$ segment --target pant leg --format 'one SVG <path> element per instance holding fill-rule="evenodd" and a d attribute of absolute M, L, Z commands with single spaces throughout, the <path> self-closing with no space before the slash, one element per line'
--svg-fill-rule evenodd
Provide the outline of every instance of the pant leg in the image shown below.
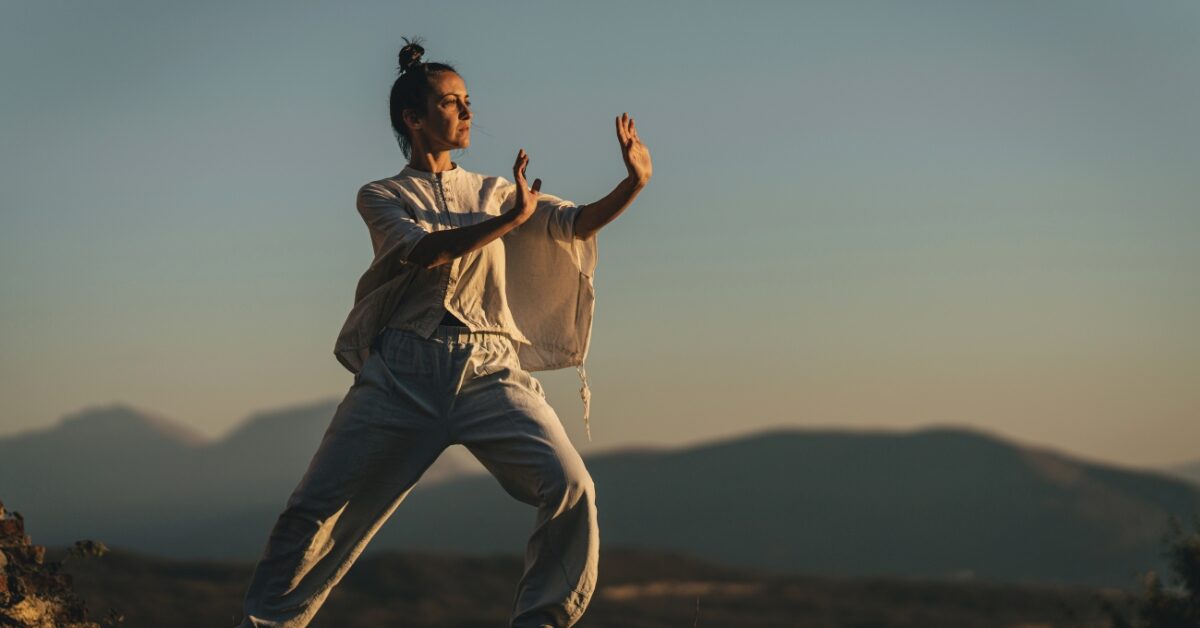
<path fill-rule="evenodd" d="M 308 468 L 271 530 L 267 544 L 256 566 L 244 600 L 244 619 L 239 628 L 273 627 L 300 628 L 307 625 L 377 531 L 448 444 L 442 418 L 446 404 L 444 367 L 436 354 L 393 332 L 386 335 L 392 342 L 373 348 L 354 384 L 338 408 Z"/>
<path fill-rule="evenodd" d="M 576 623 L 584 612 L 597 585 L 599 554 L 599 533 L 595 489 L 591 476 L 535 377 L 520 368 L 511 340 L 498 335 L 496 342 L 475 345 L 462 377 L 461 388 L 450 415 L 451 440 L 467 447 L 513 497 L 538 509 L 536 521 L 525 552 L 525 567 L 514 601 L 510 626 L 517 628 L 550 626 L 566 628 Z"/>

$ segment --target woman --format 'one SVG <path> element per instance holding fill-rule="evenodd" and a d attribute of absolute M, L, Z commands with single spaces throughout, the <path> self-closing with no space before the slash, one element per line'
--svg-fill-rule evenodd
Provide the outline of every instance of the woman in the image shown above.
<path fill-rule="evenodd" d="M 581 372 L 586 426 L 588 394 L 583 366 L 591 333 L 597 231 L 626 209 L 652 175 L 651 161 L 630 116 L 617 117 L 616 130 L 628 176 L 601 200 L 581 207 L 541 191 L 541 180 L 526 184 L 527 153 L 520 149 L 513 167 L 515 183 L 466 171 L 450 159 L 450 150 L 468 148 L 473 115 L 464 79 L 447 63 L 421 63 L 422 46 L 406 39 L 389 102 L 393 128 L 408 163 L 398 175 L 364 184 L 356 201 L 370 234 L 376 257 L 357 285 L 355 304 L 336 342 L 334 354 L 355 376 L 305 474 L 276 521 L 246 593 L 242 626 L 300 627 L 307 625 L 372 537 L 446 447 L 460 443 L 470 450 L 512 496 L 539 509 L 509 622 L 514 627 L 572 626 L 582 616 L 596 585 L 599 543 L 594 483 L 532 371 L 575 365 Z"/>

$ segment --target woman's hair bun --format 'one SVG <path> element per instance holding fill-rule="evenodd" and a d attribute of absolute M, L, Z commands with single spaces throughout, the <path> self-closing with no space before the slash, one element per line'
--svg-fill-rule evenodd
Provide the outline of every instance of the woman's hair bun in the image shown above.
<path fill-rule="evenodd" d="M 406 44 L 400 51 L 398 56 L 399 66 L 401 74 L 406 73 L 422 62 L 420 60 L 425 51 L 421 44 L 419 38 L 410 41 L 404 37 Z"/>

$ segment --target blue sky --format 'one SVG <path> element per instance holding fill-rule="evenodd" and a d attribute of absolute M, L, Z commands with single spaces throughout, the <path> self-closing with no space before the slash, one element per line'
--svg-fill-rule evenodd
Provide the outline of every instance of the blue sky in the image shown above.
<path fill-rule="evenodd" d="M 630 111 L 655 161 L 655 178 L 630 209 L 600 234 L 596 321 L 588 370 L 593 390 L 592 443 L 585 439 L 574 371 L 538 373 L 581 452 L 633 443 L 686 444 L 774 426 L 900 429 L 954 423 L 1095 458 L 1146 466 L 1192 458 L 1200 441 L 1200 337 L 1194 330 L 1200 315 L 1200 121 L 1200 7 L 1192 2 L 827 2 L 819 3 L 306 3 L 8 2 L 0 12 L 0 433 L 52 425 L 64 414 L 120 400 L 218 435 L 255 412 L 343 395 L 351 379 L 330 352 L 372 248 L 352 200 L 359 184 L 399 172 L 405 163 L 388 125 L 387 98 L 403 36 L 423 36 L 429 59 L 451 62 L 466 80 L 477 118 L 471 148 L 454 157 L 466 169 L 507 176 L 518 147 L 531 153 L 530 173 L 547 191 L 583 204 L 605 195 L 624 174 L 612 118 Z"/>

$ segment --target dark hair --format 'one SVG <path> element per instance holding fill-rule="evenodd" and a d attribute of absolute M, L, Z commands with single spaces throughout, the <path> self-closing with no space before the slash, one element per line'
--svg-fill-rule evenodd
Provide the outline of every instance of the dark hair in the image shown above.
<path fill-rule="evenodd" d="M 405 157 L 411 157 L 411 138 L 402 116 L 405 109 L 413 109 L 423 116 L 426 112 L 427 97 L 431 92 L 430 77 L 443 72 L 457 72 L 453 67 L 445 63 L 419 61 L 425 49 L 420 45 L 423 41 L 418 37 L 411 41 L 407 38 L 403 38 L 406 44 L 400 51 L 398 57 L 400 74 L 393 84 L 389 99 L 389 108 L 392 127 Z"/>

